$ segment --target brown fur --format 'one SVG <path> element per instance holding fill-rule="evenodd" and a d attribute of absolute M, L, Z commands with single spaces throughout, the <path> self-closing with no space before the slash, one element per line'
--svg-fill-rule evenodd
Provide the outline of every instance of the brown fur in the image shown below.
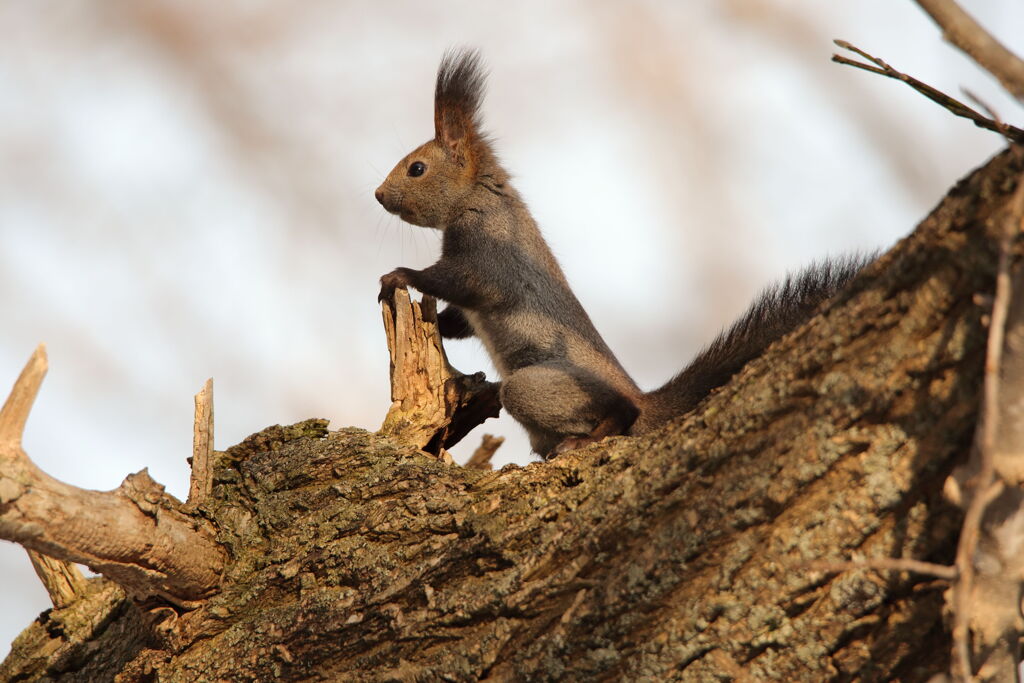
<path fill-rule="evenodd" d="M 444 231 L 439 262 L 421 271 L 401 267 L 380 278 L 382 299 L 397 287 L 412 286 L 451 304 L 438 317 L 444 337 L 479 336 L 503 379 L 501 395 L 503 407 L 527 429 L 533 449 L 548 456 L 607 436 L 645 431 L 691 407 L 787 330 L 806 318 L 856 271 L 839 267 L 836 278 L 798 277 L 800 298 L 784 286 L 775 298 L 762 298 L 742 320 L 664 387 L 648 394 L 641 392 L 602 339 L 574 294 L 524 202 L 511 185 L 479 124 L 484 78 L 476 52 L 449 52 L 440 63 L 435 93 L 435 136 L 402 159 L 374 194 L 383 206 L 409 223 Z M 771 323 L 766 334 L 756 329 L 763 320 Z"/>

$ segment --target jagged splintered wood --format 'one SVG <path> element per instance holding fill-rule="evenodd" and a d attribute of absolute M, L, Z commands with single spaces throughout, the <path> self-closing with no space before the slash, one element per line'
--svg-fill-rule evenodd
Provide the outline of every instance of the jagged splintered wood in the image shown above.
<path fill-rule="evenodd" d="M 198 523 L 181 511 L 181 503 L 165 493 L 162 486 L 153 481 L 145 470 L 127 477 L 120 487 L 110 492 L 87 491 L 61 482 L 42 472 L 28 457 L 20 445 L 26 420 L 48 366 L 45 350 L 42 344 L 33 354 L 15 384 L 0 414 L 0 538 L 13 541 L 30 550 L 59 560 L 84 564 L 121 585 L 129 594 L 140 598 L 158 596 L 181 606 L 208 596 L 217 588 L 225 559 L 224 552 L 208 533 L 198 528 Z M 62 580 L 50 575 L 64 571 L 59 567 L 43 568 L 44 580 L 54 601 L 69 599 L 66 590 L 74 591 L 75 581 L 71 578 L 67 587 L 51 586 L 49 579 Z"/>
<path fill-rule="evenodd" d="M 451 366 L 444 351 L 437 325 L 436 303 L 434 297 L 424 296 L 421 302 L 414 302 L 406 289 L 396 289 L 391 299 L 382 302 L 382 312 L 390 357 L 391 405 L 379 433 L 434 454 L 454 445 L 472 429 L 490 417 L 497 417 L 500 411 L 499 384 L 486 381 L 483 373 L 465 375 Z"/>
<path fill-rule="evenodd" d="M 54 607 L 59 609 L 69 605 L 86 590 L 86 579 L 74 564 L 46 556 L 31 550 L 26 550 L 29 558 L 38 577 L 45 587 Z"/>
<path fill-rule="evenodd" d="M 194 509 L 202 504 L 209 498 L 212 488 L 212 477 L 214 434 L 213 393 L 213 378 L 206 380 L 203 389 L 194 396 L 195 407 L 194 416 L 193 455 L 190 461 L 191 468 L 190 487 L 187 501 L 189 508 Z"/>

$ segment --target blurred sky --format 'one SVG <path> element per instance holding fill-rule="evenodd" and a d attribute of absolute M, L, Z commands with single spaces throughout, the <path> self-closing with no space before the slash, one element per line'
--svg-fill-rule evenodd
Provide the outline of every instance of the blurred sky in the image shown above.
<path fill-rule="evenodd" d="M 1021 112 L 993 81 L 947 44 L 913 2 L 781 0 L 430 2 L 225 2 L 10 0 L 0 6 L 0 384 L 8 387 L 40 340 L 48 344 L 51 370 L 27 426 L 25 449 L 44 470 L 79 487 L 109 489 L 144 467 L 175 496 L 186 496 L 194 395 L 210 375 L 215 379 L 216 446 L 221 449 L 268 425 L 324 416 L 337 426 L 378 427 L 388 407 L 387 354 L 376 299 L 378 277 L 397 266 L 426 267 L 438 256 L 438 234 L 403 224 L 376 205 L 371 192 L 401 157 L 432 135 L 432 83 L 441 52 L 454 44 L 480 47 L 491 72 L 484 118 L 510 171 L 599 329 L 643 387 L 657 387 L 772 279 L 828 254 L 888 246 L 913 228 L 954 182 L 1001 147 L 997 137 L 947 113 L 899 83 L 829 63 L 833 38 L 844 38 L 956 97 L 965 85 L 1019 126 Z M 0 542 L 0 650 L 49 603 L 21 548 Z M 1024 50 L 1024 5 L 1007 0 L 963 3 L 1018 52 Z M 455 456 L 467 457 L 484 431 L 509 436 L 495 462 L 530 462 L 522 430 L 504 417 L 470 435 Z M 465 371 L 493 370 L 475 340 L 448 344 L 452 364 Z"/>

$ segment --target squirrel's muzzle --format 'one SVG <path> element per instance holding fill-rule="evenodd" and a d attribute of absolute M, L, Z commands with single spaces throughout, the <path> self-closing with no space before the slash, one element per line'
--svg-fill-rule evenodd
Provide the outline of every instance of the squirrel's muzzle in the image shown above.
<path fill-rule="evenodd" d="M 377 200 L 385 210 L 392 214 L 401 216 L 401 196 L 396 196 L 395 191 L 390 191 L 385 187 L 386 183 L 375 189 L 374 195 Z"/>

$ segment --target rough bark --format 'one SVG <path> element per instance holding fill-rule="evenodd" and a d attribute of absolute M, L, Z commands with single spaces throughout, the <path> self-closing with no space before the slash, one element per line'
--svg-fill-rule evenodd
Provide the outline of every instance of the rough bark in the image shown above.
<path fill-rule="evenodd" d="M 1010 198 L 1022 168 L 1006 153 L 958 184 L 916 231 L 865 272 L 824 313 L 776 344 L 694 412 L 644 438 L 616 438 L 544 463 L 490 472 L 454 466 L 391 438 L 351 428 L 328 433 L 324 420 L 270 428 L 211 458 L 212 490 L 197 512 L 212 523 L 229 557 L 219 592 L 190 611 L 125 599 L 106 579 L 89 580 L 89 595 L 44 614 L 20 637 L 0 674 L 27 679 L 105 680 L 120 670 L 120 680 L 608 680 L 919 680 L 948 669 L 949 636 L 942 619 L 944 582 L 921 576 L 860 569 L 828 574 L 808 568 L 813 561 L 902 556 L 947 564 L 953 557 L 961 514 L 941 497 L 943 482 L 968 452 L 977 417 L 986 332 L 976 295 L 992 293 L 998 238 L 992 221 Z"/>

